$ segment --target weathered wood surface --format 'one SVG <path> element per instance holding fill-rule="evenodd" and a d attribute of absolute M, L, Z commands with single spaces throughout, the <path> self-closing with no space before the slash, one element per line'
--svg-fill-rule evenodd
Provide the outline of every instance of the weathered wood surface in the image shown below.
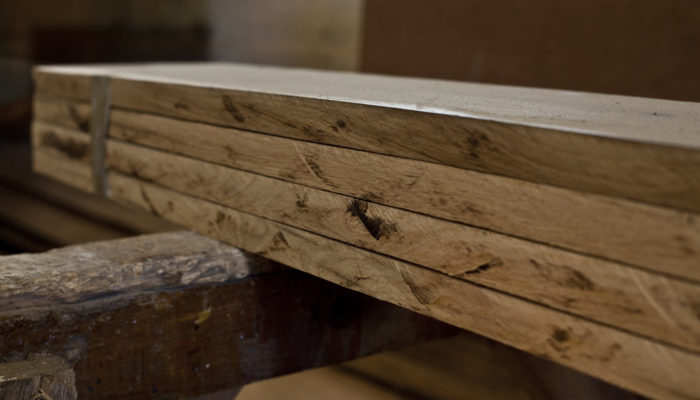
<path fill-rule="evenodd" d="M 427 315 L 587 373 L 632 391 L 656 398 L 698 398 L 700 387 L 694 372 L 700 368 L 700 358 L 697 354 L 603 325 L 436 272 L 339 242 L 319 235 L 220 206 L 112 172 L 110 182 L 114 199 L 137 205 L 210 236 L 352 289 Z"/>
<path fill-rule="evenodd" d="M 606 197 L 423 162 L 403 159 L 305 142 L 130 112 L 112 110 L 110 136 L 131 142 L 287 181 L 468 224 L 609 259 L 640 266 L 644 268 L 700 281 L 700 216 L 694 213 L 643 204 L 623 199 Z M 56 149 L 75 159 L 87 159 L 87 137 L 52 124 L 34 122 L 34 147 Z M 160 165 L 143 162 L 128 162 L 134 156 L 118 150 L 119 145 L 113 142 L 108 150 L 113 152 L 108 161 L 143 175 L 164 175 Z M 200 175 L 196 169 L 187 171 L 189 175 Z"/>
<path fill-rule="evenodd" d="M 34 72 L 39 93 L 89 100 L 89 75 L 111 75 L 111 102 L 116 107 L 262 132 L 299 139 L 438 163 L 587 191 L 699 211 L 700 183 L 698 176 L 700 137 L 697 133 L 700 105 L 692 103 L 534 89 L 299 70 L 219 64 L 158 65 L 91 67 L 42 67 Z"/>
<path fill-rule="evenodd" d="M 0 400 L 77 400 L 77 392 L 75 386 L 75 375 L 70 365 L 60 357 L 48 355 L 31 355 L 27 360 L 0 363 Z"/>
<path fill-rule="evenodd" d="M 111 169 L 238 210 L 296 227 L 427 267 L 457 278 L 477 283 L 614 326 L 700 351 L 700 320 L 697 313 L 700 285 L 647 272 L 628 266 L 570 252 L 483 230 L 340 195 L 145 148 L 109 140 L 107 163 Z M 65 138 L 79 144 L 81 135 Z M 42 144 L 40 133 L 36 140 Z M 150 208 L 158 216 L 158 209 Z"/>
<path fill-rule="evenodd" d="M 0 361 L 24 360 L 32 353 L 51 354 L 65 358 L 74 368 L 79 398 L 157 398 L 199 395 L 307 368 L 345 361 L 360 356 L 452 333 L 455 329 L 428 318 L 341 288 L 308 275 L 256 257 L 211 239 L 189 232 L 175 232 L 70 247 L 40 254 L 26 254 L 0 258 Z"/>
<path fill-rule="evenodd" d="M 76 303 L 103 296 L 167 290 L 181 287 L 225 282 L 231 279 L 241 279 L 250 275 L 265 272 L 265 265 L 258 265 L 240 250 L 220 243 L 192 232 L 176 232 L 141 236 L 137 238 L 92 243 L 87 245 L 65 247 L 43 253 L 13 255 L 0 258 L 0 313 L 17 309 Z"/>

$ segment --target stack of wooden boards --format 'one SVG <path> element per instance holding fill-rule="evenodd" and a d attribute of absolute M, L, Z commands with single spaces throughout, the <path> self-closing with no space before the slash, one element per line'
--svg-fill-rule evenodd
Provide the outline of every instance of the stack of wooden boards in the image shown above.
<path fill-rule="evenodd" d="M 119 202 L 135 205 L 202 233 L 323 278 L 572 367 L 625 388 L 655 398 L 700 398 L 700 151 L 700 104 L 556 91 L 225 64 L 158 64 L 84 67 L 39 67 L 35 72 L 36 89 L 33 131 L 34 170 L 91 192 L 102 165 L 106 168 L 106 195 Z M 99 159 L 101 135 L 106 135 L 104 160 Z M 91 144 L 91 121 L 106 121 L 104 131 L 93 122 Z"/>

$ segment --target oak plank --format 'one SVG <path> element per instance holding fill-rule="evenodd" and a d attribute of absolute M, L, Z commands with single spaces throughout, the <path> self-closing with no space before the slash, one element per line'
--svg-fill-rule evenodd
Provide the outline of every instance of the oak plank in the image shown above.
<path fill-rule="evenodd" d="M 432 271 L 374 253 L 308 232 L 194 198 L 113 172 L 110 176 L 114 199 L 138 205 L 145 209 L 153 209 L 166 218 L 237 246 L 352 289 L 427 315 L 587 373 L 632 391 L 655 398 L 699 398 L 700 386 L 695 373 L 700 366 L 700 356 L 608 327 Z"/>
<path fill-rule="evenodd" d="M 36 70 L 38 93 L 59 94 L 53 87 L 77 74 L 111 75 L 112 103 L 115 107 L 262 132 L 299 139 L 471 169 L 564 187 L 697 211 L 700 194 L 700 136 L 697 131 L 700 106 L 695 103 L 490 85 L 227 64 L 155 64 L 136 66 L 78 67 L 44 67 Z M 57 81 L 52 86 L 43 81 Z"/>
<path fill-rule="evenodd" d="M 581 255 L 543 245 L 341 195 L 334 194 L 165 153 L 110 141 L 108 161 L 110 169 L 135 176 L 171 189 L 275 221 L 284 223 L 437 270 L 452 276 L 478 283 L 596 320 L 644 334 L 700 351 L 700 320 L 697 314 L 700 285 L 658 275 L 624 265 Z"/>
<path fill-rule="evenodd" d="M 700 282 L 700 220 L 697 214 L 585 193 L 444 166 L 246 132 L 133 113 L 124 113 L 113 110 L 111 136 L 138 143 L 291 182 L 426 214 L 625 263 Z M 88 156 L 72 149 L 85 145 L 87 137 L 62 127 L 34 121 L 34 145 L 84 161 Z M 133 173 L 153 167 L 143 162 L 127 165 L 118 159 L 128 155 L 110 156 L 110 162 L 122 163 L 121 169 Z M 200 139 L 196 142 L 186 139 L 196 133 Z M 124 128 L 124 124 L 133 124 L 137 128 Z"/>
<path fill-rule="evenodd" d="M 474 282 L 598 321 L 692 349 L 700 351 L 700 320 L 697 315 L 700 286 L 630 267 L 471 227 L 307 187 L 163 152 L 109 140 L 107 163 L 110 169 L 245 212 L 283 223 L 430 268 L 458 278 Z M 155 208 L 149 208 L 152 213 L 159 214 Z"/>

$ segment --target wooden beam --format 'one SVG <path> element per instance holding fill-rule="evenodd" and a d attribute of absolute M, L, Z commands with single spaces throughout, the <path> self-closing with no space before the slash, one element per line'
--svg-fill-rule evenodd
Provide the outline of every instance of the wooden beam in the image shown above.
<path fill-rule="evenodd" d="M 78 395 L 82 399 L 155 398 L 199 395 L 307 368 L 340 362 L 386 349 L 397 348 L 423 339 L 442 336 L 455 332 L 454 328 L 405 310 L 344 289 L 310 276 L 264 260 L 191 232 L 175 232 L 70 247 L 40 254 L 25 254 L 0 258 L 0 360 L 22 359 L 33 353 L 46 353 L 62 357 L 74 367 Z"/>
<path fill-rule="evenodd" d="M 111 102 L 115 107 L 197 121 L 464 168 L 575 189 L 691 210 L 699 211 L 700 183 L 697 171 L 700 160 L 700 139 L 692 133 L 699 122 L 700 106 L 690 103 L 560 91 L 475 84 L 225 64 L 153 65 L 134 66 L 78 67 L 45 67 L 34 70 L 38 93 L 88 100 L 90 75 L 111 76 Z"/>

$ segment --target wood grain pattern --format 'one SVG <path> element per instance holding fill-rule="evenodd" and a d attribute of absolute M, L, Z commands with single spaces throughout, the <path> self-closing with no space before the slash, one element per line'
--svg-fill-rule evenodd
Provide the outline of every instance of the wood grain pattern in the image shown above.
<path fill-rule="evenodd" d="M 76 400 L 78 395 L 75 386 L 75 374 L 70 365 L 62 358 L 50 355 L 34 355 L 25 360 L 0 363 L 0 400 Z"/>
<path fill-rule="evenodd" d="M 696 214 L 568 190 L 444 166 L 257 134 L 113 110 L 111 136 L 118 138 L 300 184 L 488 229 L 630 264 L 700 282 L 700 220 Z M 64 128 L 35 121 L 33 145 L 84 160 L 88 156 L 75 148 L 82 149 L 87 137 Z M 143 162 L 120 166 L 133 174 L 150 167 Z M 136 128 L 124 128 L 125 121 L 141 121 Z M 200 139 L 195 144 L 188 139 L 195 131 Z M 126 155 L 108 157 L 116 163 Z"/>
<path fill-rule="evenodd" d="M 0 312 L 0 361 L 26 359 L 31 353 L 46 353 L 64 357 L 74 368 L 78 394 L 80 399 L 163 398 L 189 397 L 308 368 L 341 362 L 372 353 L 454 333 L 456 329 L 431 319 L 348 290 L 190 232 L 176 232 L 71 247 L 42 254 L 27 254 L 0 258 L 0 270 L 10 278 L 1 282 L 3 297 Z"/>
<path fill-rule="evenodd" d="M 474 282 L 598 321 L 700 351 L 700 319 L 697 314 L 700 289 L 698 285 L 664 277 L 624 265 L 613 263 L 502 235 L 333 193 L 327 192 L 154 150 L 109 140 L 107 163 L 110 169 L 245 212 L 283 223 L 418 264 L 458 278 Z M 159 214 L 155 208 L 149 208 L 152 213 Z"/>
<path fill-rule="evenodd" d="M 359 76 L 238 67 L 211 66 L 212 72 L 202 65 L 187 67 L 136 68 L 114 67 L 111 89 L 113 106 L 145 112 L 262 132 L 299 139 L 438 163 L 587 191 L 691 210 L 700 211 L 699 140 L 695 128 L 700 110 L 694 103 L 688 103 L 529 89 L 449 83 L 370 76 Z M 61 73 L 56 68 L 36 71 L 45 81 L 71 79 L 70 68 Z M 225 88 L 227 82 L 246 87 L 239 90 Z M 46 90 L 38 83 L 39 93 L 58 94 L 53 90 Z M 265 93 L 255 93 L 255 84 L 262 86 Z M 282 77 L 286 72 L 289 76 L 286 89 Z M 247 74 L 254 75 L 250 83 L 246 83 Z M 284 88 L 275 93 L 275 83 Z M 270 77 L 267 84 L 259 75 Z M 301 96 L 293 93 L 311 91 Z M 111 71 L 96 69 L 94 73 Z"/>
<path fill-rule="evenodd" d="M 436 272 L 360 249 L 308 232 L 187 196 L 112 172 L 110 177 L 114 198 L 154 210 L 169 219 L 252 252 L 257 253 L 333 282 L 480 334 L 582 371 L 638 393 L 657 398 L 698 398 L 700 387 L 695 372 L 700 366 L 700 356 L 544 307 Z"/>
<path fill-rule="evenodd" d="M 3 278 L 0 284 L 0 313 L 17 309 L 76 303 L 105 295 L 128 294 L 158 290 L 162 291 L 196 285 L 219 283 L 275 270 L 271 267 L 235 248 L 191 232 L 178 231 L 167 233 L 65 247 L 38 254 L 19 254 L 0 258 L 0 274 Z"/>

